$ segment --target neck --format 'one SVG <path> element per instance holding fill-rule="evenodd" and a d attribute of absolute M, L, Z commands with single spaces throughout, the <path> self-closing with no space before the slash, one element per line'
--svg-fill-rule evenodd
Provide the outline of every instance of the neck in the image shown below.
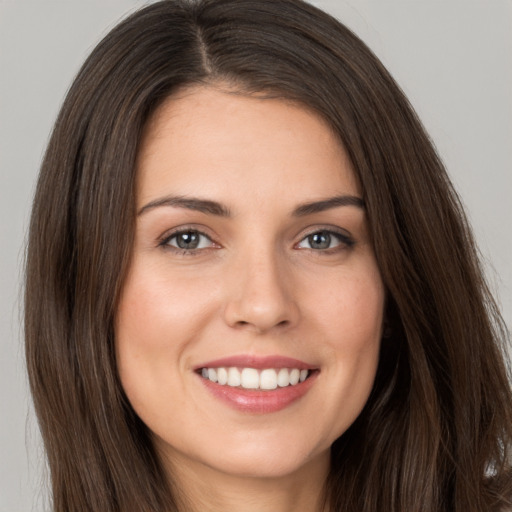
<path fill-rule="evenodd" d="M 169 471 L 181 510 L 189 512 L 238 512 L 242 510 L 246 512 L 295 512 L 300 509 L 310 512 L 327 512 L 328 508 L 325 503 L 325 484 L 329 468 L 329 457 L 325 455 L 309 462 L 293 473 L 276 477 L 256 477 L 225 474 L 200 463 L 183 465 L 176 461 L 167 465 Z"/>

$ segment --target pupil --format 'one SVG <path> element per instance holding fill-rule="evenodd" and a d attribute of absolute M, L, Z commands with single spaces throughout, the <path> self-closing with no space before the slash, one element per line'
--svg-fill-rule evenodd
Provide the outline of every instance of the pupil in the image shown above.
<path fill-rule="evenodd" d="M 194 232 L 186 232 L 178 235 L 177 238 L 177 244 L 179 248 L 184 249 L 193 249 L 197 247 L 199 243 L 199 237 L 198 233 Z"/>
<path fill-rule="evenodd" d="M 310 246 L 315 249 L 325 249 L 329 248 L 331 242 L 331 238 L 330 234 L 323 232 L 317 233 L 309 236 Z"/>

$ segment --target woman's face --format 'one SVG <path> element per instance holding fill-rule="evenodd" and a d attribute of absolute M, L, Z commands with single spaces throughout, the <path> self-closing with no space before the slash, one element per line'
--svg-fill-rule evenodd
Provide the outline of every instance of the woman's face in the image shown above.
<path fill-rule="evenodd" d="M 138 161 L 136 233 L 131 264 L 124 286 L 116 320 L 116 342 L 118 369 L 123 387 L 136 413 L 152 432 L 158 452 L 178 470 L 210 471 L 245 476 L 284 476 L 306 468 L 328 468 L 330 445 L 352 424 L 364 406 L 373 384 L 378 360 L 385 294 L 369 236 L 359 187 L 345 151 L 326 124 L 315 113 L 283 100 L 249 97 L 197 86 L 169 99 L 152 117 L 143 138 Z"/>

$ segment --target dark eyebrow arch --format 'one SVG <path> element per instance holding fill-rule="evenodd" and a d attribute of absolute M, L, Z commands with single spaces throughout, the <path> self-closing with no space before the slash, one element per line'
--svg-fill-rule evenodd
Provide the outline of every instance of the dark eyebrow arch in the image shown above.
<path fill-rule="evenodd" d="M 229 209 L 219 203 L 214 201 L 190 197 L 178 196 L 166 196 L 150 202 L 142 207 L 137 213 L 138 217 L 143 214 L 152 209 L 160 207 L 178 207 L 193 210 L 212 215 L 224 217 L 228 217 L 231 215 Z"/>
<path fill-rule="evenodd" d="M 303 204 L 299 206 L 294 210 L 293 215 L 299 217 L 322 212 L 334 208 L 344 206 L 353 206 L 364 209 L 364 202 L 360 197 L 349 195 L 340 195 L 342 196 L 337 196 L 318 201 Z"/>

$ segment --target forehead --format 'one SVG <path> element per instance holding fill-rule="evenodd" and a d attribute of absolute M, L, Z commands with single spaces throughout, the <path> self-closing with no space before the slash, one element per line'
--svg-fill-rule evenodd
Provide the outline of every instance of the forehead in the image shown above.
<path fill-rule="evenodd" d="M 255 97 L 209 87 L 196 87 L 186 89 L 166 100 L 156 111 L 148 123 L 141 142 L 138 159 L 138 205 L 162 193 L 190 195 L 212 195 L 219 200 L 229 196 L 230 190 L 249 197 L 279 193 L 282 201 L 301 195 L 318 196 L 340 193 L 360 194 L 360 190 L 350 162 L 342 145 L 327 123 L 311 109 L 283 99 Z"/>

